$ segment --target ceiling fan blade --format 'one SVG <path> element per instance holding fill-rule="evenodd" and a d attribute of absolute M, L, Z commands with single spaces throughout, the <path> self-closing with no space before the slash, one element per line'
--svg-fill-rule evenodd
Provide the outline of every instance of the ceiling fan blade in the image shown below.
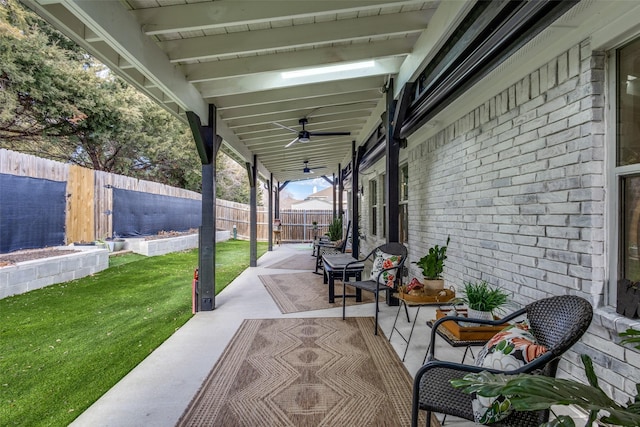
<path fill-rule="evenodd" d="M 295 133 L 298 133 L 298 131 L 294 129 L 281 124 L 276 122 L 271 122 L 275 125 L 286 130 L 288 130 Z"/>
<path fill-rule="evenodd" d="M 299 140 L 298 136 L 297 138 L 296 138 L 286 145 L 285 144 L 284 148 L 288 148 L 289 147 Z"/>
<path fill-rule="evenodd" d="M 351 134 L 350 132 L 330 132 L 332 131 L 324 132 L 317 132 L 309 131 L 309 135 L 314 136 L 347 136 Z"/>

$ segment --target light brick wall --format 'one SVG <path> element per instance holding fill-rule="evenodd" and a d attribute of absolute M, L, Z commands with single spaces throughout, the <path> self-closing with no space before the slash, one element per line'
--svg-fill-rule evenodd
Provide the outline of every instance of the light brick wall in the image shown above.
<path fill-rule="evenodd" d="M 589 42 L 585 41 L 525 76 L 518 82 L 470 111 L 434 136 L 424 141 L 409 140 L 409 243 L 411 260 L 419 259 L 434 244 L 442 245 L 451 236 L 445 271 L 447 285 L 461 286 L 463 281 L 483 279 L 513 291 L 513 301 L 520 305 L 552 295 L 575 294 L 587 298 L 597 307 L 602 306 L 605 289 L 605 182 L 603 106 L 604 102 L 604 53 L 591 51 Z M 630 394 L 635 395 L 635 382 L 640 382 L 640 356 L 636 351 L 611 343 L 618 340 L 615 324 L 620 318 L 599 309 L 589 333 L 560 364 L 560 376 L 584 377 L 578 353 L 587 353 L 593 357 L 603 386 L 619 401 L 624 402 Z M 412 273 L 418 275 L 414 265 Z"/>

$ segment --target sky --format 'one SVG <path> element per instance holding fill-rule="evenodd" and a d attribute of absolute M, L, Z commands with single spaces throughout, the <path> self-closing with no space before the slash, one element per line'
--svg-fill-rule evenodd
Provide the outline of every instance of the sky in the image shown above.
<path fill-rule="evenodd" d="M 294 198 L 299 200 L 303 200 L 307 197 L 314 192 L 314 186 L 316 192 L 326 188 L 330 186 L 328 182 L 322 178 L 319 177 L 317 178 L 301 181 L 290 182 L 284 189 L 288 191 L 292 194 Z"/>

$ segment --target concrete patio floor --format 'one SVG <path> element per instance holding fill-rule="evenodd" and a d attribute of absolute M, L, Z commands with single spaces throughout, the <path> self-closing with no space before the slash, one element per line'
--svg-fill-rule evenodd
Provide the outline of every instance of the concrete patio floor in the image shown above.
<path fill-rule="evenodd" d="M 216 297 L 216 310 L 198 313 L 140 364 L 73 422 L 71 426 L 152 426 L 157 427 L 174 426 L 244 319 L 262 318 L 341 317 L 341 308 L 337 308 L 288 314 L 282 314 L 257 276 L 301 271 L 295 270 L 272 269 L 265 267 L 294 254 L 307 253 L 311 256 L 311 247 L 299 244 L 277 246 L 259 259 L 257 267 L 247 269 Z M 412 377 L 422 364 L 429 339 L 430 328 L 425 325 L 426 321 L 435 317 L 435 307 L 422 307 L 404 364 Z M 380 340 L 389 337 L 398 308 L 381 303 L 380 324 L 384 335 L 380 335 Z M 440 338 L 436 347 L 436 355 L 442 359 L 461 361 L 464 348 L 453 348 Z M 347 316 L 374 316 L 373 304 L 362 304 L 347 308 Z M 406 343 L 394 332 L 391 343 L 401 358 L 404 352 Z M 460 426 L 470 426 L 474 423 L 448 417 L 445 425 Z M 401 331 L 407 336 L 411 326 L 401 317 L 398 322 Z M 409 312 L 412 320 L 417 309 L 411 306 Z"/>

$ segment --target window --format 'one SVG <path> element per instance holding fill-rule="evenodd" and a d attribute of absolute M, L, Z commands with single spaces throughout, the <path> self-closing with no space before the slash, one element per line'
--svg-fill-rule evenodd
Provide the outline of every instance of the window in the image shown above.
<path fill-rule="evenodd" d="M 640 38 L 629 43 L 616 51 L 615 60 L 615 71 L 616 126 L 615 133 L 616 137 L 614 175 L 613 185 L 617 185 L 618 205 L 615 210 L 618 216 L 617 227 L 617 263 L 618 295 L 625 295 L 628 282 L 636 283 L 640 281 L 640 259 L 638 251 L 640 244 Z M 620 313 L 621 307 L 617 307 Z"/>
<path fill-rule="evenodd" d="M 369 181 L 369 201 L 370 209 L 369 226 L 370 234 L 374 236 L 377 235 L 377 216 L 378 206 L 377 187 L 377 183 L 375 179 Z"/>
<path fill-rule="evenodd" d="M 408 165 L 406 164 L 400 167 L 399 180 L 399 239 L 400 243 L 408 243 L 408 169 Z"/>

